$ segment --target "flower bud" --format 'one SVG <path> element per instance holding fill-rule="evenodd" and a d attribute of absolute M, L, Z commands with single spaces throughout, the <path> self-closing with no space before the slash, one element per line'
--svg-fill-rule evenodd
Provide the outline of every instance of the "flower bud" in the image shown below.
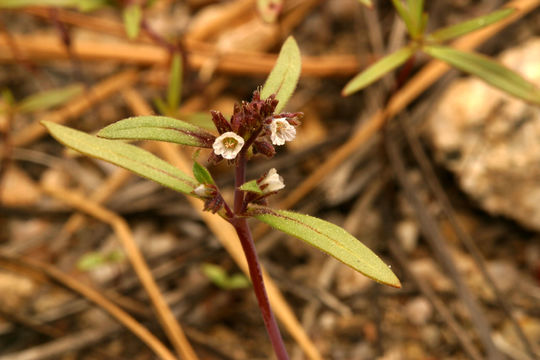
<path fill-rule="evenodd" d="M 284 188 L 285 186 L 283 179 L 277 172 L 276 168 L 272 168 L 262 177 L 256 181 L 263 192 L 265 194 L 278 191 Z"/>
<path fill-rule="evenodd" d="M 274 156 L 276 151 L 272 144 L 266 141 L 262 141 L 258 140 L 254 142 L 253 146 L 254 150 L 258 153 L 260 153 L 270 158 Z"/>
<path fill-rule="evenodd" d="M 220 134 L 222 134 L 228 132 L 232 130 L 231 126 L 221 113 L 222 112 L 212 110 L 211 112 L 210 110 L 212 117 L 212 121 L 213 121 L 216 128 Z"/>

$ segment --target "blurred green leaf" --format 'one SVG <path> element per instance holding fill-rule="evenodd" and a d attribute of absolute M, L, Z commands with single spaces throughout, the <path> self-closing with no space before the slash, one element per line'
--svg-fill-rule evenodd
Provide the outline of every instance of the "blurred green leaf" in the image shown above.
<path fill-rule="evenodd" d="M 90 252 L 85 254 L 81 257 L 77 263 L 77 268 L 81 271 L 90 271 L 99 267 L 103 265 L 114 263 L 118 263 L 124 260 L 125 256 L 121 251 L 117 250 L 106 254 L 99 252 Z"/>
<path fill-rule="evenodd" d="M 215 183 L 209 171 L 203 166 L 196 161 L 194 161 L 193 168 L 192 170 L 195 178 L 198 181 L 202 184 L 215 184 Z"/>
<path fill-rule="evenodd" d="M 210 148 L 215 140 L 215 136 L 196 126 L 173 118 L 161 116 L 137 116 L 118 121 L 100 130 L 97 135 L 100 137 L 111 139 L 136 140 L 154 140 L 170 142 L 184 145 Z"/>
<path fill-rule="evenodd" d="M 401 287 L 400 281 L 389 268 L 380 258 L 353 236 L 343 229 L 329 222 L 310 216 L 283 210 L 277 210 L 262 206 L 250 206 L 248 214 L 271 226 L 288 234 L 296 237 L 325 252 L 370 278 L 381 283 L 395 287 Z"/>
<path fill-rule="evenodd" d="M 105 7 L 111 5 L 109 1 L 107 0 L 77 0 L 77 4 L 79 11 L 84 12 L 88 12 L 97 10 Z"/>
<path fill-rule="evenodd" d="M 228 290 L 241 289 L 249 287 L 251 284 L 248 278 L 241 273 L 237 273 L 230 276 L 227 273 L 222 267 L 213 264 L 207 263 L 202 264 L 202 272 L 207 276 L 209 280 L 217 286 L 223 289 Z"/>
<path fill-rule="evenodd" d="M 423 0 L 407 0 L 409 11 L 411 18 L 411 20 L 415 28 L 416 35 L 420 35 L 423 32 L 425 24 L 424 23 L 424 18 L 423 14 L 424 2 Z"/>
<path fill-rule="evenodd" d="M 382 77 L 390 71 L 401 65 L 411 57 L 415 50 L 411 45 L 406 47 L 402 48 L 391 54 L 386 56 L 370 66 L 366 69 L 357 75 L 351 80 L 348 83 L 342 91 L 342 95 L 347 96 L 364 88 Z"/>
<path fill-rule="evenodd" d="M 192 113 L 180 113 L 179 116 L 181 118 L 185 121 L 189 123 L 204 129 L 212 132 L 216 132 L 216 129 L 209 112 L 194 112 Z"/>
<path fill-rule="evenodd" d="M 169 82 L 167 97 L 168 106 L 172 114 L 176 113 L 180 104 L 181 98 L 183 75 L 182 70 L 182 59 L 181 54 L 175 53 L 172 58 L 171 62 Z"/>
<path fill-rule="evenodd" d="M 248 182 L 246 182 L 239 187 L 240 190 L 255 193 L 261 195 L 263 194 L 263 192 L 258 185 L 256 180 L 252 180 Z"/>
<path fill-rule="evenodd" d="M 540 104 L 540 89 L 530 82 L 526 80 L 518 74 L 501 64 L 485 56 L 474 53 L 463 52 L 449 47 L 439 46 L 426 46 L 422 49 L 428 54 L 447 63 L 452 66 L 467 73 L 477 76 L 489 84 L 519 98 L 532 103 Z"/>
<path fill-rule="evenodd" d="M 60 105 L 70 100 L 74 97 L 81 94 L 84 90 L 84 86 L 79 84 L 73 85 L 63 88 L 45 91 L 34 94 L 22 100 L 19 104 L 17 110 L 20 112 L 25 113 L 44 110 Z"/>
<path fill-rule="evenodd" d="M 11 111 L 12 111 L 16 103 L 13 94 L 10 89 L 6 88 L 3 88 L 1 92 L 0 110 L 0 114 L 6 114 Z"/>
<path fill-rule="evenodd" d="M 276 108 L 275 112 L 278 113 L 283 109 L 295 90 L 301 71 L 301 55 L 297 44 L 293 37 L 289 36 L 283 45 L 275 65 L 268 77 L 261 92 L 261 98 L 266 99 L 272 94 L 276 94 L 276 98 L 279 102 Z"/>
<path fill-rule="evenodd" d="M 463 35 L 487 26 L 499 21 L 512 14 L 516 9 L 508 8 L 493 12 L 489 14 L 472 19 L 461 23 L 443 28 L 436 31 L 429 35 L 427 39 L 439 42 L 443 42 Z"/>
<path fill-rule="evenodd" d="M 77 0 L 0 0 L 0 8 L 15 8 L 29 6 L 48 6 L 69 7 L 75 7 L 77 4 Z"/>
<path fill-rule="evenodd" d="M 82 256 L 77 263 L 77 268 L 81 271 L 89 271 L 94 269 L 102 265 L 106 262 L 104 254 L 103 254 L 99 252 L 90 252 L 92 253 L 87 253 Z"/>
<path fill-rule="evenodd" d="M 142 10 L 140 5 L 136 4 L 131 4 L 126 6 L 123 10 L 123 17 L 125 29 L 127 35 L 129 39 L 136 39 L 139 33 L 142 17 Z"/>
<path fill-rule="evenodd" d="M 157 97 L 155 98 L 154 99 L 154 104 L 156 107 L 159 114 L 166 116 L 173 116 L 175 115 L 170 113 L 168 105 L 161 99 L 162 98 Z"/>
<path fill-rule="evenodd" d="M 174 190 L 186 194 L 190 194 L 197 185 L 197 181 L 175 167 L 145 150 L 121 141 L 109 140 L 86 134 L 86 133 L 48 121 L 43 121 L 42 123 L 53 137 L 63 144 L 77 151 L 89 156 L 106 161 L 124 168 Z"/>
<path fill-rule="evenodd" d="M 31 6 L 38 6 L 65 7 L 70 7 L 77 8 L 81 11 L 88 11 L 95 10 L 109 4 L 106 0 L 0 0 L 0 8 L 17 8 Z"/>
<path fill-rule="evenodd" d="M 414 38 L 416 37 L 417 31 L 408 8 L 400 1 L 402 0 L 392 0 L 392 2 L 401 19 L 403 20 L 406 26 L 408 32 L 411 37 Z"/>

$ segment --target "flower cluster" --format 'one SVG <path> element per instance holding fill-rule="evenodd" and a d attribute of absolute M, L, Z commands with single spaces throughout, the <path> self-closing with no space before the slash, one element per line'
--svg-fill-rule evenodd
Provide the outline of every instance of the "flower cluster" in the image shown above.
<path fill-rule="evenodd" d="M 247 151 L 252 145 L 253 154 L 260 153 L 271 158 L 275 153 L 274 145 L 283 145 L 288 141 L 292 141 L 296 135 L 296 127 L 300 124 L 299 120 L 303 113 L 287 113 L 273 114 L 278 102 L 273 94 L 266 99 L 261 99 L 259 91 L 255 90 L 251 101 L 235 105 L 230 121 L 227 121 L 219 111 L 211 111 L 213 121 L 220 135 L 215 140 L 212 146 L 214 150 L 209 159 L 210 163 L 217 163 L 223 159 L 234 160 L 241 150 Z"/>

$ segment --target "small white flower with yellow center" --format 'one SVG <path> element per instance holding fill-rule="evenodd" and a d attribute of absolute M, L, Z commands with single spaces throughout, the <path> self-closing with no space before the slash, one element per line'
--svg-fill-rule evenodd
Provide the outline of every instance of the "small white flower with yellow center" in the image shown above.
<path fill-rule="evenodd" d="M 233 132 L 226 132 L 216 138 L 213 144 L 214 153 L 221 156 L 226 159 L 231 160 L 235 158 L 242 148 L 245 142 L 243 138 Z"/>
<path fill-rule="evenodd" d="M 275 168 L 271 168 L 262 180 L 258 184 L 259 186 L 265 194 L 268 193 L 278 191 L 284 188 L 285 186 L 283 179 L 277 172 Z"/>
<path fill-rule="evenodd" d="M 273 145 L 283 145 L 287 141 L 291 141 L 295 138 L 296 134 L 296 128 L 287 121 L 286 118 L 275 118 L 270 125 L 271 134 L 270 137 Z"/>

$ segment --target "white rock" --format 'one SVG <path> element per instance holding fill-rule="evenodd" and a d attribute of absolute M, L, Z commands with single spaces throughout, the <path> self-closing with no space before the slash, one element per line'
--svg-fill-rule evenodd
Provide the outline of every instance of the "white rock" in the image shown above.
<path fill-rule="evenodd" d="M 508 216 L 533 229 L 540 230 L 540 165 L 540 107 L 531 105 L 487 85 L 480 80 L 470 77 L 455 81 L 447 90 L 432 113 L 428 122 L 429 135 L 436 151 L 437 158 L 457 174 L 461 187 L 485 209 L 494 214 Z M 503 63 L 540 86 L 540 38 L 535 38 L 522 45 L 504 52 L 500 58 Z"/>

